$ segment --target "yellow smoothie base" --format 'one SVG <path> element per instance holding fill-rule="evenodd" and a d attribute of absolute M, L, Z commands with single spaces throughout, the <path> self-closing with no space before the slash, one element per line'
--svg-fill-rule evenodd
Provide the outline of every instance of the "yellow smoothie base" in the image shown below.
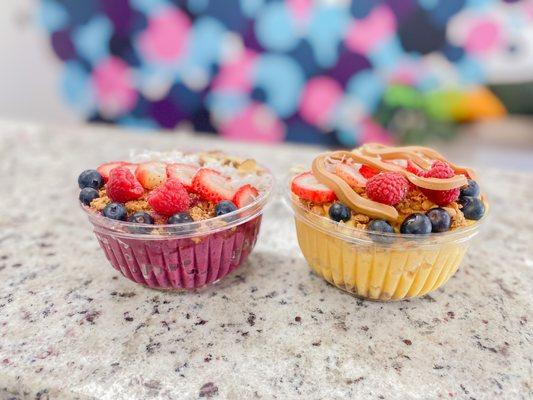
<path fill-rule="evenodd" d="M 405 246 L 401 248 L 379 244 L 354 244 L 315 228 L 299 219 L 295 218 L 298 241 L 303 255 L 314 272 L 330 283 L 361 298 L 382 301 L 391 301 L 422 296 L 441 287 L 457 270 L 469 245 L 468 241 L 449 242 L 431 246 Z"/>

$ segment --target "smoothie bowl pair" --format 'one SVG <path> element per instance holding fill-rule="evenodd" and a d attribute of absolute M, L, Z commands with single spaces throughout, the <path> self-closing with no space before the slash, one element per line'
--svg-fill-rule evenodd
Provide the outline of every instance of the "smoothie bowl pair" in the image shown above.
<path fill-rule="evenodd" d="M 291 174 L 283 197 L 294 213 L 298 241 L 303 254 L 312 269 L 331 284 L 362 298 L 385 301 L 420 296 L 438 288 L 455 273 L 485 214 L 486 202 L 480 194 L 473 170 L 453 165 L 433 150 L 419 147 L 390 148 L 379 145 L 366 145 L 352 151 L 323 153 L 314 160 L 311 170 Z M 273 190 L 274 179 L 268 170 L 250 159 L 241 159 L 217 152 L 188 154 L 174 153 L 145 153 L 132 162 L 109 163 L 82 173 L 79 178 L 80 201 L 94 227 L 95 234 L 111 265 L 129 279 L 152 288 L 175 290 L 195 289 L 218 281 L 240 266 L 247 259 L 257 240 L 263 210 Z"/>

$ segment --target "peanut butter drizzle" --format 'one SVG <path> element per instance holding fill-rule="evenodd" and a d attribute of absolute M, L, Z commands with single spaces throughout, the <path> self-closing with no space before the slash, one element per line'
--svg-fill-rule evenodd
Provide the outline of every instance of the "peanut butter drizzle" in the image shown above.
<path fill-rule="evenodd" d="M 342 179 L 333 173 L 328 171 L 326 165 L 326 159 L 328 152 L 315 158 L 312 164 L 312 171 L 317 180 L 324 184 L 334 191 L 338 198 L 355 211 L 361 212 L 375 218 L 381 218 L 389 220 L 396 220 L 398 217 L 398 212 L 394 207 L 373 201 L 362 197 L 358 194 Z M 336 152 L 339 153 L 350 153 L 348 152 Z"/>
<path fill-rule="evenodd" d="M 431 160 L 440 160 L 448 163 L 453 170 L 459 174 L 465 174 L 472 179 L 476 179 L 476 173 L 470 168 L 459 166 L 449 161 L 437 151 L 433 149 L 421 146 L 390 147 L 376 143 L 368 143 L 352 151 L 359 152 L 371 156 L 378 156 L 382 159 L 410 159 L 426 170 L 431 168 Z"/>
<path fill-rule="evenodd" d="M 463 174 L 444 179 L 419 177 L 398 165 L 381 161 L 392 159 L 402 159 L 413 160 L 426 169 L 431 167 L 431 159 L 437 159 L 448 162 L 455 172 L 466 173 L 472 178 L 476 176 L 472 170 L 451 164 L 435 151 L 424 147 L 414 146 L 391 148 L 376 144 L 371 144 L 352 151 L 339 151 L 323 153 L 314 159 L 312 166 L 312 171 L 318 181 L 327 186 L 334 191 L 338 198 L 354 210 L 368 215 L 375 218 L 382 218 L 395 221 L 398 217 L 398 212 L 394 207 L 370 200 L 359 195 L 340 177 L 328 170 L 327 163 L 332 160 L 341 162 L 345 160 L 352 160 L 358 163 L 368 165 L 380 171 L 397 172 L 405 176 L 410 182 L 419 187 L 432 190 L 449 190 L 467 185 L 467 179 Z"/>

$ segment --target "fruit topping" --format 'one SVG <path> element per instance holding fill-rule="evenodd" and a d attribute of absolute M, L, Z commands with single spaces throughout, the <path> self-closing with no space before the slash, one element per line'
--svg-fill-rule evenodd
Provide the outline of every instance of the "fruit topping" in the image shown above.
<path fill-rule="evenodd" d="M 383 204 L 391 205 L 395 205 L 404 199 L 409 188 L 409 182 L 402 174 L 395 172 L 384 172 L 374 176 L 368 180 L 366 187 L 367 194 L 370 199 Z"/>
<path fill-rule="evenodd" d="M 460 189 L 460 197 L 465 196 L 478 197 L 480 192 L 480 190 L 479 186 L 476 181 L 469 179 L 468 180 L 468 184 L 467 186 Z"/>
<path fill-rule="evenodd" d="M 475 197 L 467 196 L 461 196 L 458 202 L 462 206 L 461 210 L 463 213 L 465 218 L 471 220 L 478 220 L 482 218 L 485 212 L 485 206 L 483 202 L 479 198 Z"/>
<path fill-rule="evenodd" d="M 383 244 L 390 244 L 394 241 L 394 237 L 390 236 L 382 235 L 384 233 L 389 234 L 393 234 L 395 231 L 391 224 L 384 220 L 378 219 L 373 220 L 368 224 L 366 229 L 371 232 L 376 232 L 368 235 L 376 242 Z"/>
<path fill-rule="evenodd" d="M 378 174 L 381 172 L 367 165 L 364 165 L 364 164 L 359 168 L 359 172 L 364 178 L 369 179 Z"/>
<path fill-rule="evenodd" d="M 134 176 L 136 173 L 136 171 L 138 167 L 138 164 L 134 163 L 125 163 L 122 165 L 121 166 L 126 168 L 130 170 Z"/>
<path fill-rule="evenodd" d="M 106 184 L 106 190 L 108 197 L 112 199 L 113 201 L 122 203 L 140 198 L 143 194 L 144 190 L 140 183 L 135 178 L 128 168 L 124 167 L 116 167 L 110 171 L 109 179 Z"/>
<path fill-rule="evenodd" d="M 230 180 L 219 173 L 219 172 L 209 168 L 201 168 L 196 173 L 192 181 L 192 187 L 195 192 L 200 195 L 201 198 L 205 200 L 217 203 L 223 200 L 232 200 L 234 195 L 234 191 L 231 186 Z"/>
<path fill-rule="evenodd" d="M 136 177 L 143 187 L 148 190 L 151 190 L 157 187 L 166 181 L 167 177 L 166 164 L 159 162 L 146 162 L 138 165 L 135 173 Z"/>
<path fill-rule="evenodd" d="M 78 180 L 78 184 L 80 189 L 88 188 L 99 189 L 103 186 L 104 182 L 103 177 L 95 170 L 85 170 L 79 175 Z"/>
<path fill-rule="evenodd" d="M 373 220 L 368 224 L 366 229 L 370 231 L 382 233 L 394 233 L 394 229 L 391 224 L 384 220 L 382 220 L 376 219 L 378 220 Z"/>
<path fill-rule="evenodd" d="M 121 161 L 117 161 L 115 162 L 111 162 L 100 165 L 96 170 L 102 177 L 105 183 L 109 179 L 109 175 L 111 170 L 118 167 L 122 166 L 127 163 Z"/>
<path fill-rule="evenodd" d="M 85 187 L 80 191 L 79 195 L 79 199 L 83 204 L 88 205 L 95 199 L 99 197 L 99 192 L 95 189 L 91 187 Z"/>
<path fill-rule="evenodd" d="M 451 225 L 451 218 L 449 213 L 445 209 L 438 207 L 440 208 L 434 208 L 425 213 L 429 219 L 431 223 L 432 227 L 432 232 L 434 233 L 445 232 L 449 230 Z"/>
<path fill-rule="evenodd" d="M 188 212 L 182 212 L 180 213 L 175 214 L 168 218 L 167 223 L 168 224 L 180 224 L 192 222 L 194 221 Z"/>
<path fill-rule="evenodd" d="M 400 232 L 404 234 L 428 234 L 432 232 L 432 225 L 430 220 L 425 214 L 419 213 L 415 213 L 408 216 L 403 222 L 400 228 Z"/>
<path fill-rule="evenodd" d="M 418 176 L 422 176 L 422 175 L 424 172 L 424 170 L 422 169 L 416 164 L 411 160 L 408 160 L 407 163 L 406 170 Z"/>
<path fill-rule="evenodd" d="M 298 175 L 292 180 L 291 187 L 292 193 L 305 200 L 320 204 L 336 200 L 336 196 L 333 190 L 322 184 L 315 178 L 311 172 L 306 172 Z"/>
<path fill-rule="evenodd" d="M 103 209 L 102 213 L 105 217 L 116 220 L 120 220 L 122 221 L 126 220 L 127 215 L 127 211 L 123 204 L 117 203 L 110 203 Z"/>
<path fill-rule="evenodd" d="M 338 222 L 343 221 L 345 222 L 349 220 L 351 216 L 351 212 L 349 208 L 343 204 L 339 202 L 334 202 L 330 207 L 328 213 L 331 219 Z"/>
<path fill-rule="evenodd" d="M 154 224 L 154 221 L 151 215 L 146 212 L 140 211 L 138 211 L 131 215 L 127 220 L 129 222 L 143 224 Z"/>
<path fill-rule="evenodd" d="M 189 164 L 177 163 L 167 165 L 166 169 L 167 177 L 172 178 L 178 179 L 182 184 L 188 191 L 192 190 L 192 181 L 195 175 L 199 168 Z"/>
<path fill-rule="evenodd" d="M 189 207 L 189 197 L 187 191 L 180 182 L 172 177 L 149 193 L 148 200 L 149 205 L 158 213 L 165 216 L 170 216 L 177 213 L 187 211 Z"/>
<path fill-rule="evenodd" d="M 143 211 L 138 211 L 133 214 L 127 218 L 127 221 L 132 223 L 139 224 L 145 224 L 152 225 L 154 224 L 154 220 L 151 215 Z M 153 228 L 149 227 L 139 226 L 133 226 L 128 228 L 131 233 L 138 234 L 148 234 L 152 233 Z"/>
<path fill-rule="evenodd" d="M 439 190 L 421 189 L 422 192 L 433 202 L 438 205 L 443 206 L 450 204 L 458 199 L 460 192 L 460 188 L 455 188 L 448 190 Z M 431 168 L 429 171 L 422 173 L 421 177 L 432 178 L 444 179 L 453 177 L 455 174 L 452 168 L 445 162 L 438 160 L 433 163 Z"/>
<path fill-rule="evenodd" d="M 352 166 L 344 163 L 340 163 L 335 166 L 335 174 L 345 181 L 349 185 L 353 188 L 358 187 L 364 187 L 366 184 L 366 178 L 357 170 Z"/>
<path fill-rule="evenodd" d="M 233 202 L 239 209 L 254 202 L 257 197 L 259 196 L 259 192 L 256 188 L 249 184 L 240 187 L 236 192 L 233 198 Z"/>
<path fill-rule="evenodd" d="M 237 206 L 232 202 L 227 200 L 223 200 L 216 204 L 215 209 L 215 215 L 218 216 L 222 215 L 227 214 L 236 210 L 237 210 Z"/>

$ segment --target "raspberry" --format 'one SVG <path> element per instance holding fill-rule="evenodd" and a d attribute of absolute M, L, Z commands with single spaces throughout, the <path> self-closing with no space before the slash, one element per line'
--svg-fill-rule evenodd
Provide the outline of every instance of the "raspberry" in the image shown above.
<path fill-rule="evenodd" d="M 122 203 L 140 198 L 144 192 L 142 185 L 138 182 L 130 170 L 126 167 L 118 167 L 113 169 L 109 173 L 109 177 L 106 187 L 107 195 L 115 202 Z"/>
<path fill-rule="evenodd" d="M 427 177 L 444 179 L 445 178 L 452 178 L 455 174 L 452 168 L 444 161 L 437 160 L 434 161 L 430 170 L 422 173 L 421 176 Z"/>
<path fill-rule="evenodd" d="M 445 206 L 457 200 L 460 193 L 460 187 L 448 190 L 439 190 L 421 189 L 422 192 L 434 203 L 440 206 Z M 445 162 L 438 160 L 432 164 L 432 166 L 430 170 L 422 174 L 423 177 L 444 179 L 453 177 L 455 174 L 452 168 Z"/>
<path fill-rule="evenodd" d="M 151 192 L 148 197 L 148 204 L 159 214 L 166 216 L 170 216 L 188 210 L 190 203 L 190 199 L 186 190 L 179 180 L 171 178 Z"/>
<path fill-rule="evenodd" d="M 392 205 L 398 204 L 402 200 L 404 199 L 408 190 L 409 184 L 408 180 L 401 174 L 396 172 L 388 172 L 384 173 L 380 173 L 367 181 L 366 189 L 368 197 L 372 200 L 385 204 Z"/>

